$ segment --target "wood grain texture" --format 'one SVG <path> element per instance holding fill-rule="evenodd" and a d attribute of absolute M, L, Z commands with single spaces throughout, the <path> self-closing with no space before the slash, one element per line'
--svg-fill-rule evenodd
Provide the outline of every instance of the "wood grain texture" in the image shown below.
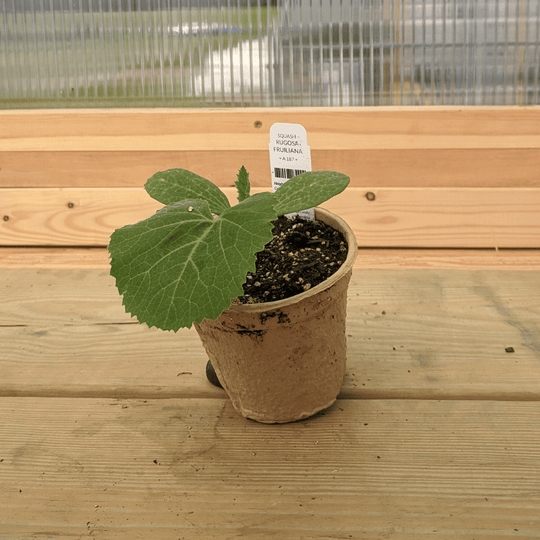
<path fill-rule="evenodd" d="M 358 257 L 355 262 L 355 269 L 451 269 L 490 270 L 501 269 L 526 270 L 540 270 L 540 250 L 492 250 L 426 249 L 422 250 L 408 249 L 367 249 L 359 249 Z"/>
<path fill-rule="evenodd" d="M 2 189 L 3 209 L 5 218 L 0 224 L 0 245 L 39 245 L 43 246 L 66 245 L 97 245 L 106 246 L 113 231 L 120 226 L 138 221 L 150 216 L 164 206 L 148 196 L 143 189 L 102 189 L 94 188 L 78 189 L 74 188 L 62 189 Z"/>
<path fill-rule="evenodd" d="M 56 187 L 60 188 L 79 187 L 142 187 L 148 178 L 158 171 L 173 168 L 183 168 L 193 171 L 221 187 L 230 187 L 235 180 L 240 166 L 244 165 L 249 172 L 252 185 L 265 188 L 271 185 L 268 150 L 240 150 L 236 150 L 142 151 L 0 151 L 0 187 Z M 481 187 L 485 188 L 506 187 L 540 187 L 540 152 L 537 148 L 437 149 L 388 149 L 312 150 L 312 170 L 337 170 L 351 177 L 351 187 Z"/>
<path fill-rule="evenodd" d="M 359 247 L 474 248 L 540 248 L 540 188 L 502 188 L 494 190 L 475 188 L 462 189 L 458 188 L 350 188 L 321 206 L 344 218 L 355 232 Z M 143 189 L 131 188 L 113 188 L 105 190 L 96 188 L 74 189 L 8 189 L 2 190 L 4 219 L 0 223 L 0 246 L 106 246 L 114 229 L 150 216 L 162 206 L 147 195 Z M 236 188 L 223 188 L 232 205 L 236 202 Z M 372 202 L 365 197 L 369 191 L 376 197 Z M 259 188 L 252 191 L 263 191 Z"/>
<path fill-rule="evenodd" d="M 421 250 L 409 249 L 360 249 L 354 267 L 356 269 L 466 269 L 477 270 L 486 269 L 540 270 L 540 250 L 493 250 L 425 249 Z M 109 252 L 104 247 L 94 248 L 37 248 L 14 247 L 10 248 L 0 248 L 0 268 L 67 269 L 110 269 Z"/>
<path fill-rule="evenodd" d="M 285 538 L 290 539 L 393 538 L 401 540 L 446 539 L 537 538 L 540 533 L 539 407 L 536 403 L 401 401 L 341 401 L 310 420 L 279 426 L 261 425 L 238 417 L 227 400 L 196 400 L 18 399 L 0 398 L 0 506 L 3 511 L 0 527 L 2 537 L 17 540 L 35 537 L 126 539 L 140 538 L 179 539 Z"/>
<path fill-rule="evenodd" d="M 276 122 L 300 122 L 311 135 L 310 147 L 336 150 L 365 148 L 411 148 L 419 140 L 421 146 L 438 147 L 506 147 L 523 148 L 540 145 L 540 107 L 433 107 L 428 107 L 258 108 L 228 110 L 220 109 L 177 109 L 38 110 L 2 111 L 2 123 L 5 128 L 0 136 L 3 150 L 20 151 L 35 150 L 149 150 L 148 141 L 155 141 L 156 149 L 163 149 L 167 141 L 171 141 L 171 149 L 176 150 L 175 141 L 184 141 L 184 149 L 235 149 L 231 136 L 238 136 L 243 149 L 268 149 L 268 129 Z M 106 142 L 113 142 L 113 146 L 105 146 Z M 257 121 L 261 123 L 260 127 L 254 126 Z"/>
<path fill-rule="evenodd" d="M 540 271 L 355 270 L 349 290 L 348 317 L 348 368 L 341 394 L 342 398 L 479 399 L 540 400 Z M 125 312 L 111 276 L 104 270 L 4 270 L 0 275 L 0 394 L 5 396 L 218 397 L 224 394 L 205 380 L 206 356 L 195 331 L 163 332 L 138 324 Z M 514 353 L 505 352 L 507 347 L 513 347 Z"/>
<path fill-rule="evenodd" d="M 224 187 L 231 185 L 240 166 L 245 165 L 252 175 L 253 186 L 263 187 L 270 186 L 268 153 L 269 129 L 274 122 L 300 123 L 307 129 L 314 169 L 338 170 L 351 176 L 353 186 L 396 187 L 540 187 L 540 107 L 470 107 L 366 108 L 309 108 L 222 110 L 187 110 L 177 109 L 0 111 L 0 187 L 140 187 L 155 171 L 175 167 L 188 168 Z"/>
<path fill-rule="evenodd" d="M 8 268 L 12 269 L 19 268 L 48 269 L 87 269 L 91 268 L 98 269 L 110 269 L 109 254 L 105 247 L 93 248 L 51 248 L 47 247 L 39 248 L 33 248 L 17 247 L 7 248 L 0 248 L 0 268 Z"/>

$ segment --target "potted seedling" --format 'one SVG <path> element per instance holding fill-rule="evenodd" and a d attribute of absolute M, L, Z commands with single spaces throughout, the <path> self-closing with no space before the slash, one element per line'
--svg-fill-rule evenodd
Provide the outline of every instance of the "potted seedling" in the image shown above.
<path fill-rule="evenodd" d="M 126 310 L 147 326 L 173 331 L 194 325 L 222 386 L 228 393 L 236 410 L 245 417 L 268 423 L 283 423 L 307 417 L 331 405 L 339 393 L 345 372 L 346 354 L 346 337 L 345 328 L 347 289 L 357 249 L 354 234 L 340 218 L 320 208 L 314 208 L 317 222 L 340 235 L 339 248 L 345 252 L 341 261 L 318 265 L 323 267 L 333 265 L 330 276 L 318 284 L 307 283 L 295 268 L 280 277 L 282 282 L 292 282 L 300 286 L 297 294 L 277 300 L 255 299 L 244 291 L 249 281 L 252 287 L 257 260 L 276 239 L 272 233 L 282 216 L 317 206 L 345 189 L 350 179 L 343 174 L 326 171 L 308 172 L 291 179 L 273 193 L 263 192 L 251 195 L 248 174 L 242 166 L 237 178 L 238 204 L 231 206 L 225 194 L 211 182 L 187 170 L 173 169 L 156 173 L 144 184 L 147 193 L 165 206 L 147 219 L 118 229 L 110 237 L 111 272 Z M 288 257 L 311 251 L 317 255 L 325 242 L 312 233 L 294 253 L 290 248 L 278 250 L 278 254 Z M 297 220 L 294 232 L 297 236 L 303 225 Z M 278 232 L 277 242 L 284 235 Z M 276 276 L 269 281 L 279 281 Z"/>

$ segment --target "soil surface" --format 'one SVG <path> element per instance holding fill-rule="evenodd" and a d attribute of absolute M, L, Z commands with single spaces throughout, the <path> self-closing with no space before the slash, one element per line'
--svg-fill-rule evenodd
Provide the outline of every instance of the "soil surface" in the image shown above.
<path fill-rule="evenodd" d="M 337 271 L 346 259 L 348 248 L 345 238 L 341 232 L 318 220 L 310 221 L 297 217 L 293 219 L 282 216 L 273 222 L 273 238 L 257 256 L 255 273 L 248 273 L 244 289 L 244 296 L 239 297 L 238 301 L 243 304 L 275 301 L 287 298 L 308 290 L 325 280 Z"/>

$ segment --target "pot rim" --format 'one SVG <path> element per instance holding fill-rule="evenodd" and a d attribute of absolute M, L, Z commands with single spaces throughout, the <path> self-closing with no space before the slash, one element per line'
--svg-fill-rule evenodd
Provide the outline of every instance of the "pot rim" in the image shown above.
<path fill-rule="evenodd" d="M 337 272 L 333 274 L 325 280 L 309 290 L 291 297 L 280 300 L 269 302 L 250 304 L 233 304 L 227 309 L 232 311 L 253 312 L 261 312 L 278 309 L 301 301 L 309 297 L 319 293 L 329 288 L 335 284 L 351 270 L 357 255 L 358 249 L 355 234 L 347 223 L 341 217 L 323 208 L 315 207 L 315 218 L 320 220 L 343 233 L 348 245 L 348 251 L 346 259 Z"/>

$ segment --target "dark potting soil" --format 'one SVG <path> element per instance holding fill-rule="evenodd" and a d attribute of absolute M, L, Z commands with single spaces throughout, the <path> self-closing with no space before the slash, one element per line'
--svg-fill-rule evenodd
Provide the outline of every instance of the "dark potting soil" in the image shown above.
<path fill-rule="evenodd" d="M 344 236 L 341 232 L 318 220 L 310 221 L 297 217 L 290 219 L 282 215 L 273 224 L 273 238 L 257 256 L 255 273 L 248 273 L 247 280 L 243 287 L 245 294 L 237 299 L 242 304 L 276 301 L 287 298 L 308 290 L 325 280 L 337 271 L 347 257 L 348 246 Z"/>

